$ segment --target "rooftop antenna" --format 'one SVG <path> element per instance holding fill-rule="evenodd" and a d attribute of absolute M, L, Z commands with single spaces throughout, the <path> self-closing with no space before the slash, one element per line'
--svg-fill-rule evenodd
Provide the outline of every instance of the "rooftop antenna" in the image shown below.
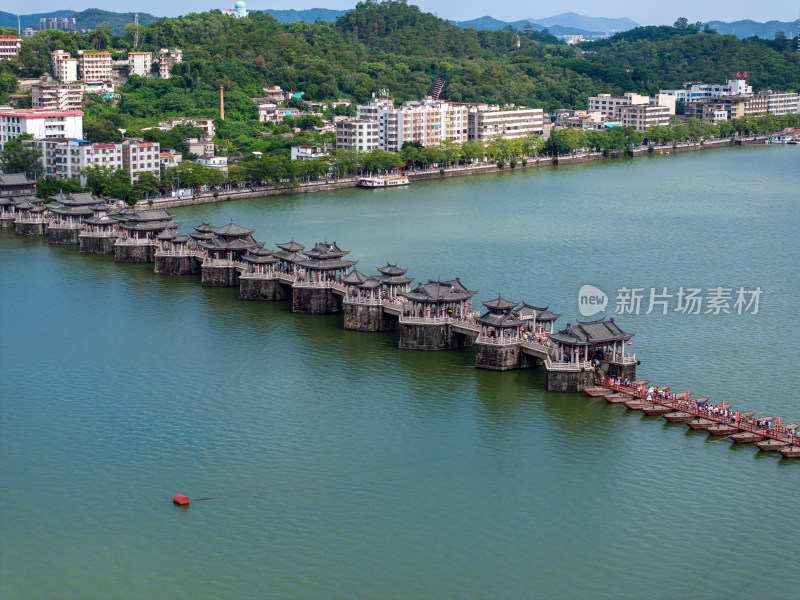
<path fill-rule="evenodd" d="M 138 49 L 139 27 L 138 17 L 138 13 L 135 13 L 135 23 L 134 44 L 134 50 Z"/>

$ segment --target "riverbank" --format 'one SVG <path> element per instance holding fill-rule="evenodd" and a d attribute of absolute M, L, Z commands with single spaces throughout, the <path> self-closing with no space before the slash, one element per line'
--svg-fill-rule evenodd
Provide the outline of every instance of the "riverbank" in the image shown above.
<path fill-rule="evenodd" d="M 152 205 L 164 208 L 182 207 L 221 202 L 292 194 L 311 193 L 356 187 L 357 178 L 347 178 L 334 181 L 314 182 L 302 183 L 295 187 L 289 186 L 253 188 L 220 192 L 216 197 L 210 192 L 187 197 L 155 199 Z M 575 164 L 598 160 L 612 160 L 620 157 L 617 153 L 606 157 L 602 152 L 582 152 L 571 155 L 555 157 L 528 157 L 524 165 L 521 158 L 514 169 L 505 165 L 501 170 L 495 162 L 473 165 L 459 166 L 441 169 L 436 168 L 405 173 L 410 181 L 415 181 L 488 174 L 502 171 L 532 169 L 542 167 Z M 746 138 L 729 138 L 697 142 L 654 146 L 652 153 L 647 145 L 633 150 L 633 158 L 655 155 L 664 155 L 691 151 L 730 147 L 738 145 L 766 145 L 767 136 L 755 136 Z"/>

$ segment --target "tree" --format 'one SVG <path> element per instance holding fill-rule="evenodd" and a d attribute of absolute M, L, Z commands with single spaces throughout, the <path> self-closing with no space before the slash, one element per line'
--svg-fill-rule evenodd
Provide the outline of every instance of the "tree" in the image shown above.
<path fill-rule="evenodd" d="M 675 22 L 673 26 L 678 29 L 680 29 L 684 30 L 688 28 L 688 19 L 684 17 L 679 17 Z"/>
<path fill-rule="evenodd" d="M 81 185 L 79 180 L 75 178 L 59 179 L 51 175 L 47 175 L 39 180 L 36 187 L 37 197 L 45 199 L 56 195 L 60 192 L 69 193 L 80 192 L 84 191 L 84 187 Z"/>
<path fill-rule="evenodd" d="M 140 173 L 139 172 L 138 180 L 135 187 L 137 195 L 140 197 L 148 196 L 157 192 L 159 185 L 159 179 L 151 172 L 145 171 Z"/>
<path fill-rule="evenodd" d="M 22 140 L 31 138 L 30 134 L 23 134 L 18 138 L 7 141 L 0 153 L 0 171 L 10 174 L 13 173 L 23 173 L 30 178 L 34 179 L 42 173 L 42 167 L 40 162 L 41 152 L 34 148 L 28 147 L 22 143 Z"/>

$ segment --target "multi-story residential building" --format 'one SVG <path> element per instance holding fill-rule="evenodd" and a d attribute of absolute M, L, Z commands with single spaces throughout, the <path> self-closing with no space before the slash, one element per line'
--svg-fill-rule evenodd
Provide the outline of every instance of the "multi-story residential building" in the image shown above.
<path fill-rule="evenodd" d="M 752 86 L 747 85 L 745 79 L 728 80 L 726 84 L 705 84 L 701 82 L 686 82 L 684 89 L 666 90 L 660 90 L 660 94 L 670 95 L 687 104 L 692 102 L 696 102 L 701 100 L 729 96 L 748 96 L 753 93 Z"/>
<path fill-rule="evenodd" d="M 159 78 L 166 79 L 170 78 L 170 71 L 175 64 L 182 62 L 182 50 L 178 49 L 169 49 L 161 48 L 159 54 Z"/>
<path fill-rule="evenodd" d="M 36 34 L 36 30 L 32 27 L 26 27 L 22 29 L 22 36 L 27 39 L 31 38 Z"/>
<path fill-rule="evenodd" d="M 589 106 L 588 110 L 592 112 L 600 112 L 603 117 L 610 120 L 617 119 L 619 115 L 618 109 L 624 106 L 628 106 L 640 104 L 649 104 L 650 100 L 649 96 L 644 96 L 633 93 L 627 93 L 622 97 L 613 97 L 609 94 L 600 94 L 597 96 L 589 97 L 588 102 Z"/>
<path fill-rule="evenodd" d="M 183 119 L 175 119 L 168 121 L 159 122 L 159 128 L 165 131 L 168 131 L 174 127 L 180 125 L 184 125 L 188 124 L 203 130 L 206 136 L 211 140 L 215 134 L 215 124 L 213 119 L 195 119 L 185 118 Z"/>
<path fill-rule="evenodd" d="M 55 111 L 78 110 L 82 107 L 84 88 L 83 84 L 77 83 L 71 83 L 69 84 L 39 84 L 31 86 L 31 107 L 35 109 Z"/>
<path fill-rule="evenodd" d="M 129 75 L 137 75 L 141 77 L 147 77 L 150 75 L 152 63 L 152 54 L 149 52 L 140 52 L 128 51 L 127 63 Z"/>
<path fill-rule="evenodd" d="M 46 18 L 40 18 L 39 27 L 41 31 L 53 29 L 63 30 L 76 31 L 76 19 L 73 17 L 66 18 L 52 17 Z"/>
<path fill-rule="evenodd" d="M 73 177 L 80 178 L 85 184 L 85 178 L 80 172 L 87 167 L 98 165 L 113 169 L 128 169 L 132 184 L 136 183 L 141 172 L 148 171 L 158 175 L 160 168 L 160 149 L 158 143 L 131 139 L 118 143 L 97 144 L 85 140 L 60 138 L 48 140 L 29 140 L 24 143 L 36 148 L 42 153 L 41 160 L 45 173 L 63 179 Z"/>
<path fill-rule="evenodd" d="M 383 92 L 377 98 L 374 94 L 368 105 L 357 105 L 357 121 L 378 123 L 378 148 L 388 151 L 399 151 L 405 143 L 418 142 L 423 145 L 436 145 L 446 140 L 461 142 L 467 140 L 468 111 L 466 106 L 453 104 L 428 98 L 424 101 L 406 102 L 400 108 L 395 108 L 391 99 Z M 348 137 L 353 131 L 342 127 L 343 137 Z M 337 146 L 339 137 L 340 124 L 337 124 Z"/>
<path fill-rule="evenodd" d="M 0 60 L 8 59 L 18 55 L 21 45 L 21 38 L 13 35 L 0 35 Z"/>
<path fill-rule="evenodd" d="M 353 120 L 345 120 L 341 121 L 336 124 L 336 147 L 364 151 L 370 151 L 378 148 L 378 131 L 379 125 L 377 121 L 358 119 Z"/>
<path fill-rule="evenodd" d="M 78 77 L 78 61 L 67 52 L 59 49 L 51 52 L 51 67 L 53 75 L 60 83 L 71 83 L 77 81 Z"/>
<path fill-rule="evenodd" d="M 622 126 L 631 127 L 640 132 L 645 132 L 652 126 L 664 126 L 669 124 L 670 116 L 668 107 L 648 104 L 635 104 L 619 107 L 619 121 Z"/>
<path fill-rule="evenodd" d="M 92 51 L 78 50 L 78 65 L 80 78 L 87 83 L 96 82 L 102 82 L 111 79 L 112 68 L 111 61 L 111 53 L 106 51 Z"/>
<path fill-rule="evenodd" d="M 762 96 L 766 98 L 767 112 L 769 114 L 781 116 L 798 112 L 798 93 L 765 91 L 756 95 L 757 98 Z"/>
<path fill-rule="evenodd" d="M 228 165 L 226 156 L 212 156 L 208 157 L 202 157 L 197 160 L 197 162 L 207 167 L 217 169 L 224 173 L 228 173 Z"/>
<path fill-rule="evenodd" d="M 79 178 L 85 183 L 85 176 L 81 176 L 81 171 L 87 167 L 96 165 L 116 169 L 122 169 L 122 156 L 120 144 L 107 143 L 97 144 L 84 140 L 43 140 L 38 146 L 42 154 L 42 160 L 47 174 L 63 179 L 72 177 Z"/>
<path fill-rule="evenodd" d="M 259 120 L 262 122 L 270 122 L 278 124 L 282 123 L 286 117 L 298 117 L 302 112 L 298 109 L 290 107 L 279 107 L 271 103 L 267 103 L 265 104 L 258 104 L 258 108 Z"/>
<path fill-rule="evenodd" d="M 74 138 L 79 138 L 83 136 L 82 122 L 83 112 L 79 110 L 57 111 L 26 109 L 11 109 L 2 108 L 0 112 L 0 150 L 6 142 L 24 133 L 31 134 L 34 139 L 61 138 L 65 137 Z"/>
<path fill-rule="evenodd" d="M 291 160 L 310 160 L 324 158 L 328 156 L 328 155 L 324 148 L 320 146 L 291 146 Z"/>
<path fill-rule="evenodd" d="M 139 174 L 146 171 L 156 174 L 160 172 L 161 157 L 160 144 L 156 142 L 147 142 L 137 139 L 128 139 L 121 143 L 123 168 L 128 170 L 131 176 L 131 183 L 134 184 L 138 181 Z"/>
<path fill-rule="evenodd" d="M 519 108 L 502 110 L 496 105 L 470 105 L 468 115 L 468 139 L 484 142 L 488 142 L 495 138 L 500 137 L 506 139 L 511 139 L 524 137 L 531 133 L 542 134 L 543 130 L 543 109 Z"/>
<path fill-rule="evenodd" d="M 200 157 L 211 157 L 215 155 L 215 145 L 212 138 L 206 136 L 202 136 L 199 138 L 189 138 L 183 141 L 183 145 L 185 152 L 189 154 L 194 154 Z"/>
<path fill-rule="evenodd" d="M 179 153 L 171 149 L 166 148 L 161 150 L 160 157 L 160 164 L 166 168 L 175 167 L 182 162 L 182 155 Z"/>

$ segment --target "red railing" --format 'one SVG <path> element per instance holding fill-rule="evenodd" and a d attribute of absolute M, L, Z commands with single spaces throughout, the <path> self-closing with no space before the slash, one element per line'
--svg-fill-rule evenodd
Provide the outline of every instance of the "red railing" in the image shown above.
<path fill-rule="evenodd" d="M 768 438 L 800 446 L 800 436 L 790 440 L 789 435 L 790 429 L 783 426 L 776 426 L 769 428 L 758 427 L 752 420 L 738 421 L 729 415 L 714 414 L 712 410 L 702 407 L 697 407 L 693 401 L 680 394 L 668 394 L 662 395 L 655 392 L 650 399 L 652 403 L 679 410 L 710 421 L 722 424 L 729 424 L 736 427 L 742 431 L 750 432 Z M 647 391 L 642 389 L 641 385 L 629 386 L 622 384 L 611 383 L 608 379 L 603 379 L 596 377 L 594 381 L 595 385 L 641 399 L 647 399 Z"/>

